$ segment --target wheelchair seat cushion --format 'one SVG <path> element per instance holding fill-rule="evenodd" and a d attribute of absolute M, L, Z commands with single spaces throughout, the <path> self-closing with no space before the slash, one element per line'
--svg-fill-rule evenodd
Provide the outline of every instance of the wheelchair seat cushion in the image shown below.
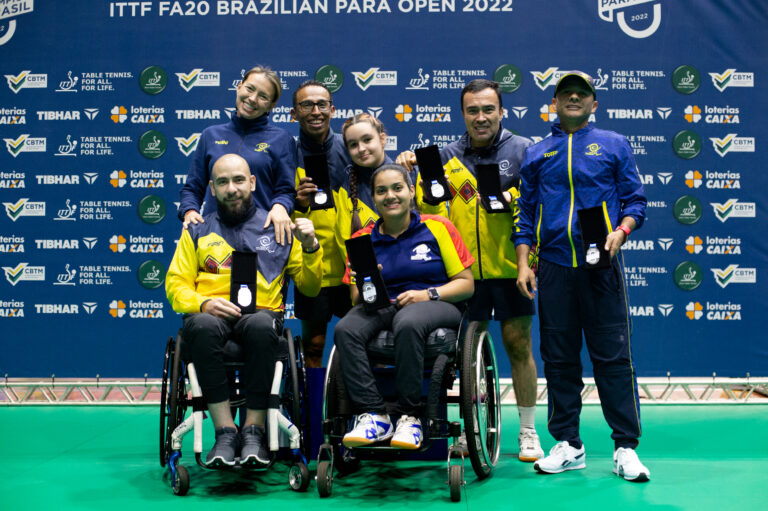
<path fill-rule="evenodd" d="M 455 353 L 457 338 L 457 330 L 448 328 L 438 328 L 428 335 L 425 343 L 424 356 L 425 361 L 433 360 L 440 354 L 447 354 L 451 356 Z M 388 330 L 382 330 L 367 344 L 367 350 L 370 358 L 377 362 L 393 363 L 395 358 L 394 343 L 394 334 Z"/>

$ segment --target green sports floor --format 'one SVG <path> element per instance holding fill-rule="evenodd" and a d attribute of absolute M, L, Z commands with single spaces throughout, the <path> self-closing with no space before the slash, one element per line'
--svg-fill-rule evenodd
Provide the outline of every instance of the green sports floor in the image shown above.
<path fill-rule="evenodd" d="M 220 509 L 303 510 L 373 509 L 377 508 L 507 510 L 675 510 L 768 510 L 768 405 L 660 405 L 643 407 L 644 434 L 638 453 L 653 474 L 649 483 L 629 483 L 611 474 L 612 443 L 599 406 L 585 406 L 582 416 L 582 434 L 587 454 L 587 469 L 555 475 L 537 475 L 530 465 L 516 460 L 518 418 L 514 407 L 504 407 L 502 458 L 490 479 L 477 481 L 467 459 L 467 482 L 460 503 L 450 503 L 444 462 L 366 462 L 357 474 L 334 481 L 332 497 L 320 500 L 313 480 L 307 493 L 294 493 L 287 486 L 287 466 L 278 464 L 264 475 L 204 472 L 193 464 L 190 434 L 184 443 L 185 462 L 190 467 L 191 487 L 187 497 L 174 497 L 158 460 L 158 415 L 156 406 L 95 407 L 77 406 L 36 407 L 0 406 L 0 510 L 79 510 L 142 511 L 179 509 L 212 511 Z M 545 429 L 545 407 L 538 407 L 537 424 L 546 451 L 553 443 Z M 206 450 L 211 442 L 212 432 L 206 430 Z"/>

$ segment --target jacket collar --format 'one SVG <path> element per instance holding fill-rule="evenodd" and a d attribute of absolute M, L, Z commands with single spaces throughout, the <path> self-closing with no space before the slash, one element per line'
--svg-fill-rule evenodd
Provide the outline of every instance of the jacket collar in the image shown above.
<path fill-rule="evenodd" d="M 299 143 L 303 153 L 310 154 L 317 154 L 326 153 L 330 151 L 332 147 L 334 139 L 334 131 L 330 129 L 327 137 L 322 143 L 318 143 L 317 141 L 300 129 L 299 136 Z"/>
<path fill-rule="evenodd" d="M 262 130 L 268 125 L 269 119 L 269 113 L 268 113 L 254 119 L 247 119 L 241 118 L 235 114 L 233 114 L 231 120 L 237 130 L 245 133 L 249 133 Z"/>
<path fill-rule="evenodd" d="M 568 135 L 568 132 L 563 130 L 560 123 L 554 123 L 551 127 L 552 136 L 559 136 L 563 137 Z M 584 127 L 577 131 L 578 134 L 590 132 L 594 129 L 594 124 L 590 122 Z"/>
<path fill-rule="evenodd" d="M 508 133 L 501 125 L 492 143 L 488 146 L 479 148 L 472 147 L 468 132 L 465 132 L 461 139 L 461 142 L 464 146 L 464 154 L 466 155 L 470 154 L 487 155 L 497 151 L 502 138 L 506 138 L 505 133 Z"/>

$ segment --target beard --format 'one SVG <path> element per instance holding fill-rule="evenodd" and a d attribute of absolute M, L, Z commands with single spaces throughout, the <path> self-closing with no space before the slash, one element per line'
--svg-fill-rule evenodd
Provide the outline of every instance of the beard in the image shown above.
<path fill-rule="evenodd" d="M 249 193 L 243 198 L 243 200 L 236 204 L 231 204 L 221 201 L 217 198 L 216 200 L 220 218 L 225 224 L 234 225 L 241 223 L 245 219 L 250 208 L 253 194 Z"/>

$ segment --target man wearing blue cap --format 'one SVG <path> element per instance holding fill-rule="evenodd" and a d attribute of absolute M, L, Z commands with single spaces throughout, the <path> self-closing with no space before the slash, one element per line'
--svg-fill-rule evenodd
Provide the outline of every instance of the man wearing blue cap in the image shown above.
<path fill-rule="evenodd" d="M 515 244 L 519 271 L 516 287 L 530 300 L 538 290 L 542 358 L 548 386 L 549 430 L 557 442 L 548 455 L 534 463 L 534 469 L 541 473 L 554 473 L 585 468 L 585 450 L 579 435 L 582 381 L 580 355 L 583 333 L 594 369 L 594 375 L 604 415 L 611 429 L 614 442 L 613 472 L 629 481 L 644 482 L 649 480 L 650 472 L 639 460 L 635 451 L 641 431 L 637 385 L 631 350 L 631 328 L 620 248 L 632 231 L 641 226 L 645 218 L 646 200 L 630 146 L 625 137 L 613 132 L 595 128 L 588 120 L 598 107 L 592 78 L 583 72 L 573 71 L 562 76 L 557 84 L 553 100 L 559 119 L 552 127 L 552 136 L 528 148 L 520 171 L 521 181 Z M 597 227 L 607 233 L 603 247 L 581 243 L 596 224 L 582 221 L 588 213 L 597 215 Z M 538 244 L 539 254 L 538 281 L 528 264 L 530 247 Z"/>

